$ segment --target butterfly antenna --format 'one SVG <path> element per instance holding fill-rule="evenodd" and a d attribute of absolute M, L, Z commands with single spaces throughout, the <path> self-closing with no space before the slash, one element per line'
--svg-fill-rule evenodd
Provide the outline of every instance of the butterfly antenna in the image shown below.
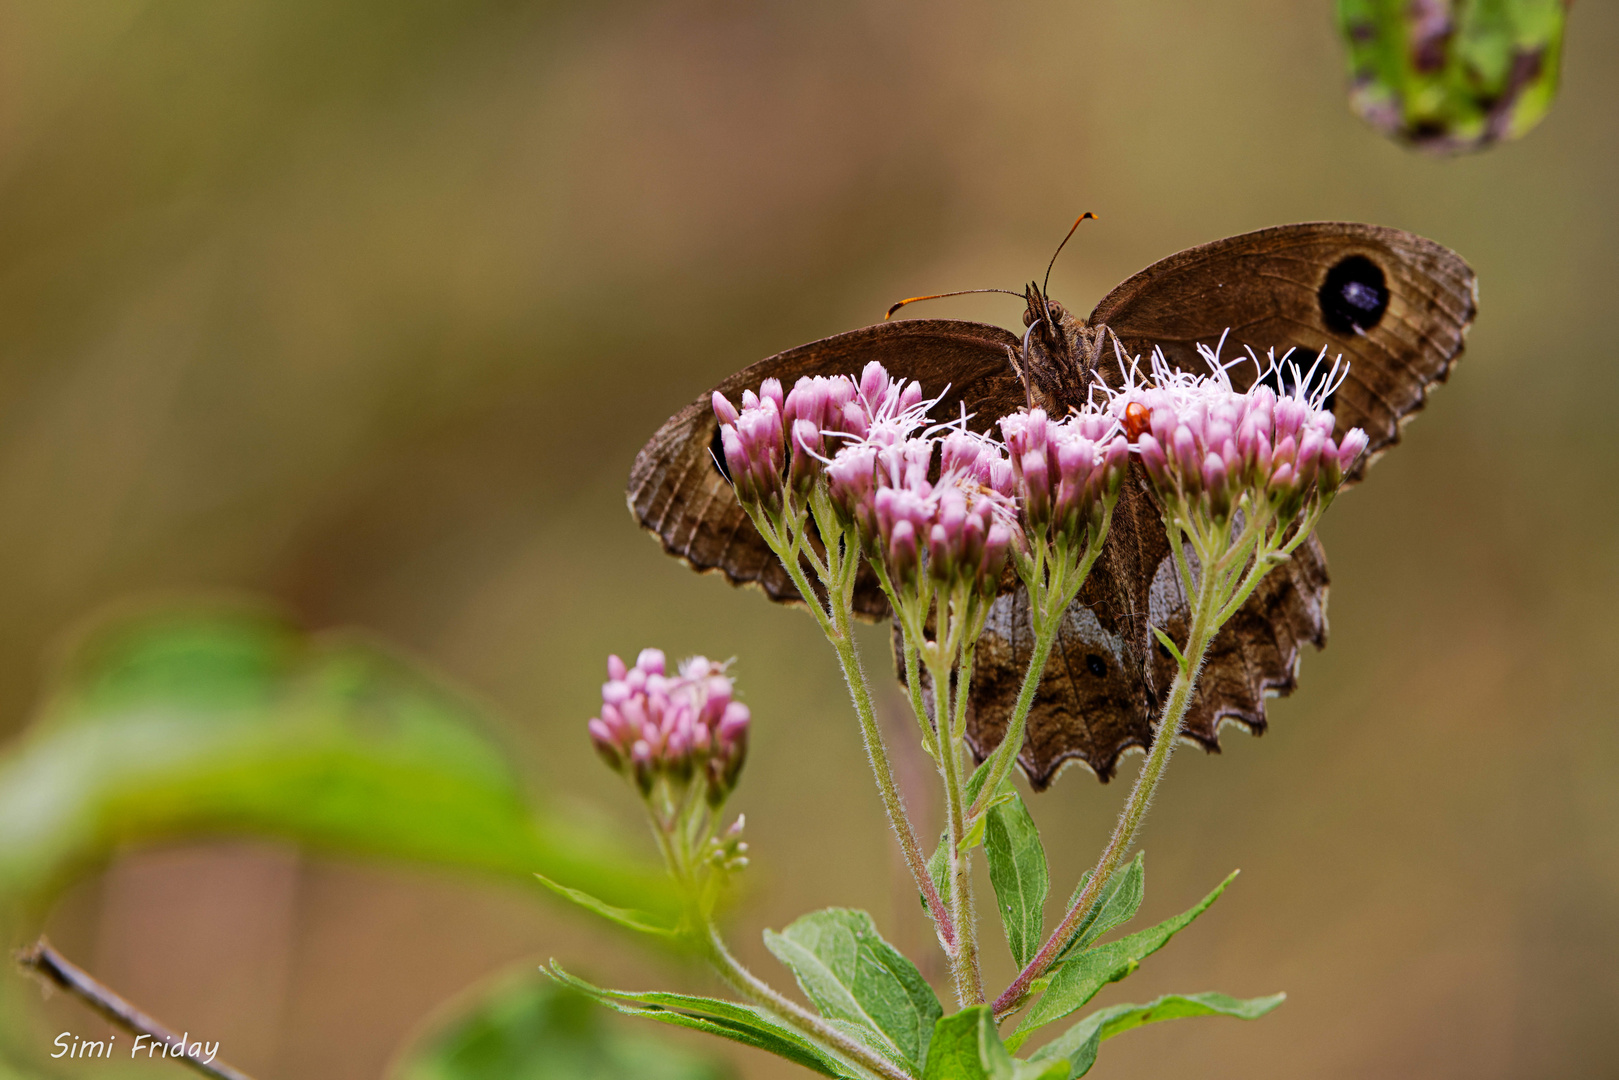
<path fill-rule="evenodd" d="M 1045 293 L 1049 284 L 1049 277 L 1056 260 L 1062 249 L 1077 230 L 1080 224 L 1087 219 L 1094 220 L 1100 220 L 1094 213 L 1087 211 L 1078 217 L 1062 242 L 1058 246 L 1051 259 L 1042 284 L 1041 292 Z"/>
<path fill-rule="evenodd" d="M 995 288 L 981 288 L 918 296 L 904 299 L 890 306 L 884 317 L 885 322 L 903 307 L 916 302 L 964 295 L 984 293 L 1002 293 L 1023 299 L 1023 294 L 1007 290 Z"/>

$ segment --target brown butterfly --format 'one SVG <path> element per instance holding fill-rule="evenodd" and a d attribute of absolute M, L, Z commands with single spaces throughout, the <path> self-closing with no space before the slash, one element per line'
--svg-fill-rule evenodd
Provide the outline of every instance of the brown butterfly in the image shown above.
<path fill-rule="evenodd" d="M 1156 347 L 1178 368 L 1204 372 L 1194 346 L 1222 338 L 1280 356 L 1293 347 L 1312 358 L 1323 349 L 1350 362 L 1348 377 L 1330 400 L 1339 436 L 1360 426 L 1371 438 L 1355 480 L 1374 456 L 1398 441 L 1403 423 L 1424 404 L 1427 390 L 1447 377 L 1476 311 L 1476 276 L 1460 257 L 1434 242 L 1389 227 L 1329 222 L 1280 226 L 1195 247 L 1154 264 L 1113 289 L 1085 321 L 1077 319 L 1033 283 L 1026 288 L 1025 336 L 991 325 L 955 320 L 889 320 L 776 354 L 734 375 L 715 388 L 732 399 L 772 375 L 789 388 L 802 375 L 852 374 L 877 359 L 894 375 L 919 380 L 930 395 L 949 387 L 933 414 L 950 420 L 966 409 L 979 431 L 1029 402 L 1060 416 L 1084 399 L 1094 378 L 1118 387 L 1124 376 L 1115 349 L 1103 347 L 1116 336 L 1126 356 L 1147 355 Z M 1121 496 L 1102 556 L 1067 616 L 1042 679 L 1019 760 L 1035 789 L 1045 789 L 1066 761 L 1082 761 L 1106 782 L 1124 750 L 1150 746 L 1159 700 L 1172 681 L 1175 663 L 1151 635 L 1150 626 L 1184 639 L 1187 612 L 1156 504 L 1138 464 Z M 626 495 L 633 515 L 674 555 L 701 572 L 722 572 L 734 584 L 756 584 L 778 603 L 798 602 L 798 593 L 739 505 L 721 468 L 717 426 L 707 392 L 664 424 L 635 458 Z M 1323 550 L 1313 538 L 1271 574 L 1214 641 L 1183 734 L 1213 752 L 1223 723 L 1235 721 L 1257 735 L 1266 727 L 1264 699 L 1294 689 L 1301 644 L 1325 645 L 1328 578 Z M 1027 592 L 1009 576 L 977 650 L 968 713 L 968 740 L 980 758 L 998 745 L 1032 649 Z M 887 616 L 887 603 L 867 568 L 854 600 L 857 613 L 873 620 Z M 1258 374 L 1251 364 L 1230 372 L 1239 391 Z"/>

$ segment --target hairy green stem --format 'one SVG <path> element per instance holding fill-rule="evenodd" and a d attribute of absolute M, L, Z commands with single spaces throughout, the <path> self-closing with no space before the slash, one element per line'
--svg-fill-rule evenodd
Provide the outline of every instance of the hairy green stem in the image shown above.
<path fill-rule="evenodd" d="M 1042 947 L 993 1004 L 997 1018 L 1011 1013 L 1027 999 L 1034 981 L 1045 973 L 1058 959 L 1102 889 L 1128 853 L 1170 757 L 1191 699 L 1207 648 L 1218 626 L 1218 576 L 1205 567 L 1200 577 L 1182 666 L 1175 677 L 1151 748 L 1108 843 L 1084 888 L 1070 905 L 1064 917 Z"/>
<path fill-rule="evenodd" d="M 856 709 L 868 758 L 890 821 L 906 862 L 935 922 L 939 935 L 947 953 L 954 953 L 959 947 L 959 930 L 941 898 L 927 870 L 927 862 L 904 803 L 875 714 L 868 684 L 855 647 L 848 612 L 839 609 L 834 612 L 836 635 L 828 635 L 837 654 Z"/>
<path fill-rule="evenodd" d="M 953 922 L 957 929 L 957 949 L 949 954 L 953 984 L 959 1004 L 964 1007 L 984 1001 L 977 955 L 976 927 L 972 918 L 972 897 L 969 853 L 962 850 L 962 840 L 965 833 L 965 799 L 961 775 L 960 742 L 948 735 L 952 726 L 950 703 L 949 670 L 930 666 L 935 698 L 935 728 L 947 735 L 940 740 L 939 768 L 944 781 L 946 800 L 947 901 Z"/>

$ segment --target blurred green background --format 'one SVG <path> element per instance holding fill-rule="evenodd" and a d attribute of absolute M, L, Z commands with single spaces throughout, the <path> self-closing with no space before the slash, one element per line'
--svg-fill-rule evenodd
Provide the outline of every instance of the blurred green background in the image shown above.
<path fill-rule="evenodd" d="M 0 733 L 24 726 L 62 635 L 106 603 L 202 590 L 268 594 L 309 626 L 358 625 L 404 644 L 498 706 L 534 787 L 636 828 L 626 796 L 583 737 L 607 651 L 731 654 L 758 722 L 741 795 L 755 856 L 736 934 L 743 957 L 785 983 L 757 934 L 828 903 L 870 908 L 887 937 L 917 956 L 929 938 L 886 835 L 833 658 L 806 618 L 682 569 L 632 526 L 621 499 L 630 458 L 657 424 L 714 381 L 768 353 L 874 320 L 897 297 L 955 287 L 1021 287 L 1081 209 L 1099 212 L 1056 266 L 1052 292 L 1082 312 L 1133 270 L 1185 246 L 1274 223 L 1335 217 L 1403 226 L 1456 248 L 1481 275 L 1481 315 L 1454 381 L 1322 528 L 1334 574 L 1331 648 L 1304 660 L 1302 693 L 1272 707 L 1272 734 L 1178 757 L 1148 830 L 1147 919 L 1180 911 L 1234 866 L 1245 872 L 1220 905 L 1104 1004 L 1172 990 L 1291 994 L 1262 1024 L 1174 1024 L 1110 1043 L 1095 1076 L 1610 1077 L 1619 1059 L 1619 738 L 1609 679 L 1619 673 L 1614 336 L 1619 248 L 1619 11 L 1582 4 L 1570 22 L 1562 99 L 1531 138 L 1475 157 L 1440 162 L 1395 148 L 1349 115 L 1330 4 L 1238 3 L 820 4 L 228 0 L 0 1 Z M 553 957 L 616 986 L 711 985 L 525 893 L 430 872 L 325 860 L 273 845 L 231 841 L 133 853 L 71 889 L 46 924 L 63 951 L 263 1080 L 372 1077 L 429 1010 L 485 972 Z M 1095 852 L 1126 789 L 1074 771 L 1035 803 L 1061 897 Z M 1018 322 L 1014 300 L 944 301 L 925 313 Z M 39 1036 L 95 1027 L 73 1003 L 54 1000 Z M 726 1049 L 746 1077 L 791 1076 L 773 1058 Z M 913 755 L 914 803 L 934 815 Z"/>

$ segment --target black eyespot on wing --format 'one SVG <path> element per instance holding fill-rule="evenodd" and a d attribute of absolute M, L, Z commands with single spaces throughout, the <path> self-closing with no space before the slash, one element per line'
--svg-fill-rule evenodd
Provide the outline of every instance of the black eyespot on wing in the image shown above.
<path fill-rule="evenodd" d="M 716 425 L 709 447 L 710 461 L 713 466 L 727 482 L 732 482 L 725 460 L 725 455 L 720 427 Z"/>
<path fill-rule="evenodd" d="M 1098 654 L 1092 653 L 1086 656 L 1085 661 L 1090 673 L 1099 678 L 1105 676 L 1107 672 L 1107 666 L 1105 660 Z"/>
<path fill-rule="evenodd" d="M 1390 296 L 1383 270 L 1370 259 L 1362 255 L 1351 255 L 1332 267 L 1318 293 L 1318 299 L 1324 324 L 1336 333 L 1349 334 L 1366 331 L 1378 325 L 1388 307 Z"/>

